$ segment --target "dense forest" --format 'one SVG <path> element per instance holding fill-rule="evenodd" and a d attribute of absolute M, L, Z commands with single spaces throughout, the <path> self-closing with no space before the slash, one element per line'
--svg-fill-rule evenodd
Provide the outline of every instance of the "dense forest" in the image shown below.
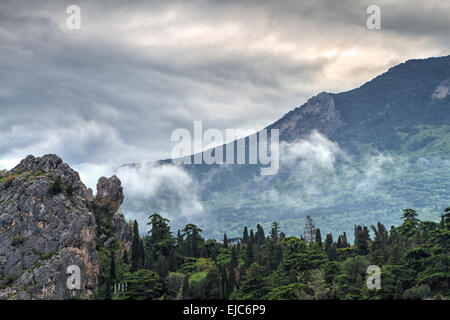
<path fill-rule="evenodd" d="M 305 226 L 299 226 L 299 238 L 293 236 L 287 237 L 278 222 L 273 222 L 268 234 L 259 224 L 255 230 L 245 227 L 241 238 L 227 239 L 226 233 L 222 241 L 206 240 L 201 236 L 202 231 L 197 225 L 189 224 L 175 236 L 171 232 L 169 221 L 157 214 L 150 215 L 148 223 L 150 231 L 144 237 L 140 236 L 139 227 L 136 221 L 130 223 L 132 230 L 132 242 L 130 250 L 126 250 L 119 241 L 109 250 L 103 246 L 97 248 L 102 260 L 102 273 L 96 299 L 126 300 L 131 299 L 228 299 L 232 300 L 249 299 L 289 300 L 320 299 L 448 299 L 450 295 L 449 285 L 450 273 L 450 208 L 446 208 L 440 217 L 440 222 L 420 221 L 415 210 L 405 209 L 402 216 L 403 222 L 400 226 L 387 228 L 381 223 L 369 227 L 359 225 L 354 227 L 354 241 L 350 242 L 346 232 L 336 237 L 331 234 L 322 235 L 310 216 L 306 218 Z M 371 264 L 381 268 L 381 288 L 369 290 L 366 281 L 370 274 L 367 269 Z M 108 230 L 108 221 L 104 220 L 98 227 Z"/>

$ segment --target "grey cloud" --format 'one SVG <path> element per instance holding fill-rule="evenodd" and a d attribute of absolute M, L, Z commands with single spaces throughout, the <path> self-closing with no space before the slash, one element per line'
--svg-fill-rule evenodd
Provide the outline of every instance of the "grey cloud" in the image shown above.
<path fill-rule="evenodd" d="M 71 33 L 64 30 L 67 3 L 59 1 L 3 1 L 0 13 L 0 56 L 0 166 L 8 160 L 24 157 L 27 153 L 59 153 L 69 164 L 82 166 L 88 163 L 120 163 L 167 158 L 171 151 L 170 134 L 176 128 L 192 129 L 193 120 L 203 120 L 205 127 L 259 130 L 318 92 L 349 89 L 364 82 L 396 63 L 417 54 L 421 56 L 448 51 L 450 44 L 441 42 L 448 29 L 448 6 L 439 2 L 427 2 L 379 1 L 382 8 L 384 30 L 374 34 L 365 29 L 365 9 L 370 1 L 204 1 L 126 1 L 75 1 L 82 9 L 82 31 Z M 364 51 L 354 58 L 344 58 L 340 55 L 354 49 Z M 410 26 L 409 20 L 421 22 Z"/>

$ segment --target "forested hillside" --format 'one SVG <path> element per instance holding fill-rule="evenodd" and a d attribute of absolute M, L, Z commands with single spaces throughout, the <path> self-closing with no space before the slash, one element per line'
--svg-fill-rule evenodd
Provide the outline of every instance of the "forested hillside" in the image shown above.
<path fill-rule="evenodd" d="M 280 168 L 274 176 L 260 176 L 260 165 L 185 165 L 175 167 L 187 175 L 192 182 L 183 189 L 176 183 L 168 187 L 163 184 L 153 192 L 141 197 L 129 194 L 121 210 L 145 224 L 145 209 L 150 207 L 171 219 L 173 227 L 180 228 L 188 221 L 202 226 L 207 237 L 220 238 L 223 231 L 234 237 L 238 236 L 245 225 L 260 225 L 267 229 L 273 221 L 280 221 L 287 235 L 294 234 L 307 215 L 311 216 L 325 233 L 351 232 L 354 224 L 370 224 L 377 220 L 389 226 L 402 223 L 398 212 L 407 207 L 414 207 L 425 220 L 437 221 L 435 213 L 448 205 L 448 191 L 450 187 L 450 161 L 448 157 L 450 150 L 450 56 L 417 60 L 411 60 L 393 67 L 360 87 L 341 93 L 320 93 L 271 124 L 267 129 L 278 129 L 280 136 Z M 171 160 L 159 162 L 156 172 L 164 171 L 161 167 L 171 165 Z M 145 177 L 145 165 L 136 170 Z"/>
<path fill-rule="evenodd" d="M 131 250 L 121 250 L 120 240 L 108 248 L 102 246 L 98 248 L 102 262 L 101 286 L 95 298 L 116 300 L 139 299 L 296 299 L 448 299 L 450 295 L 449 287 L 450 271 L 450 207 L 440 215 L 440 223 L 419 220 L 416 211 L 406 208 L 401 216 L 403 222 L 400 226 L 388 228 L 381 223 L 369 226 L 354 226 L 354 242 L 350 244 L 347 233 L 338 235 L 323 234 L 310 216 L 306 217 L 305 225 L 297 225 L 299 237 L 287 237 L 283 232 L 283 226 L 274 221 L 270 230 L 265 230 L 258 224 L 255 230 L 245 227 L 240 238 L 229 239 L 224 235 L 223 242 L 203 239 L 199 226 L 188 224 L 173 237 L 168 220 L 155 213 L 148 218 L 149 231 L 144 237 L 139 236 L 139 228 L 136 222 L 132 223 L 133 232 Z M 370 264 L 381 268 L 381 288 L 369 290 L 365 282 L 369 276 L 366 269 Z"/>

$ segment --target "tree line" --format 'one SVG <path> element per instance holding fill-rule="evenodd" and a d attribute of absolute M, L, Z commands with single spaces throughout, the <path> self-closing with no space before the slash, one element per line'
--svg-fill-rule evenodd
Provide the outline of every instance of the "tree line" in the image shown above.
<path fill-rule="evenodd" d="M 285 236 L 278 222 L 273 222 L 267 235 L 261 225 L 257 225 L 255 230 L 245 227 L 237 243 L 231 243 L 225 233 L 222 242 L 211 239 L 205 240 L 199 227 L 193 224 L 188 224 L 174 236 L 169 225 L 169 220 L 155 213 L 148 217 L 149 232 L 144 236 L 140 236 L 138 221 L 132 222 L 132 241 L 129 249 L 118 241 L 111 249 L 101 248 L 102 273 L 96 299 L 127 299 L 272 299 L 276 300 L 327 299 L 444 299 L 449 297 L 450 261 L 450 207 L 441 214 L 439 223 L 419 220 L 416 210 L 405 209 L 402 216 L 403 222 L 400 226 L 387 228 L 381 222 L 369 227 L 354 225 L 354 241 L 350 243 L 345 232 L 336 237 L 329 233 L 322 239 L 321 230 L 316 227 L 312 218 L 308 216 L 301 237 Z M 366 284 L 368 275 L 366 271 L 369 265 L 379 266 L 381 270 L 381 289 L 369 290 Z M 117 290 L 119 284 L 126 284 L 126 290 Z"/>

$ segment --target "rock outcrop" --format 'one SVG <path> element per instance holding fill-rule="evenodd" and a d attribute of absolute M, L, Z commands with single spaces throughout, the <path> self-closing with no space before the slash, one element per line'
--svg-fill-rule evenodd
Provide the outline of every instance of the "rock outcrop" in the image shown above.
<path fill-rule="evenodd" d="M 309 99 L 305 104 L 300 107 L 295 109 L 288 113 L 281 119 L 267 128 L 270 129 L 279 129 L 280 133 L 280 140 L 289 142 L 306 137 L 314 130 L 316 130 L 328 136 L 344 125 L 340 112 L 336 109 L 334 100 L 332 95 L 326 92 L 322 92 L 316 96 Z"/>
<path fill-rule="evenodd" d="M 92 196 L 92 191 L 81 182 L 79 175 L 66 164 L 57 155 L 47 155 L 37 158 L 29 156 L 13 169 L 0 175 L 0 299 L 67 299 L 74 295 L 89 299 L 97 289 L 101 265 L 96 249 L 99 242 L 98 226 L 96 216 L 100 207 L 105 214 L 112 233 L 108 238 L 111 243 L 115 239 L 124 242 L 124 247 L 129 246 L 130 236 L 130 229 L 123 216 L 116 213 L 123 199 L 123 190 L 117 177 L 101 178 L 98 185 L 99 189 L 95 200 Z M 80 284 L 79 289 L 67 286 L 69 266 L 77 266 L 80 271 Z"/>
<path fill-rule="evenodd" d="M 123 193 L 123 189 L 121 186 L 121 182 L 115 175 L 110 178 L 102 177 L 98 180 L 97 187 L 96 201 L 99 209 L 107 213 L 112 216 L 116 213 L 123 201 L 124 197 Z"/>

